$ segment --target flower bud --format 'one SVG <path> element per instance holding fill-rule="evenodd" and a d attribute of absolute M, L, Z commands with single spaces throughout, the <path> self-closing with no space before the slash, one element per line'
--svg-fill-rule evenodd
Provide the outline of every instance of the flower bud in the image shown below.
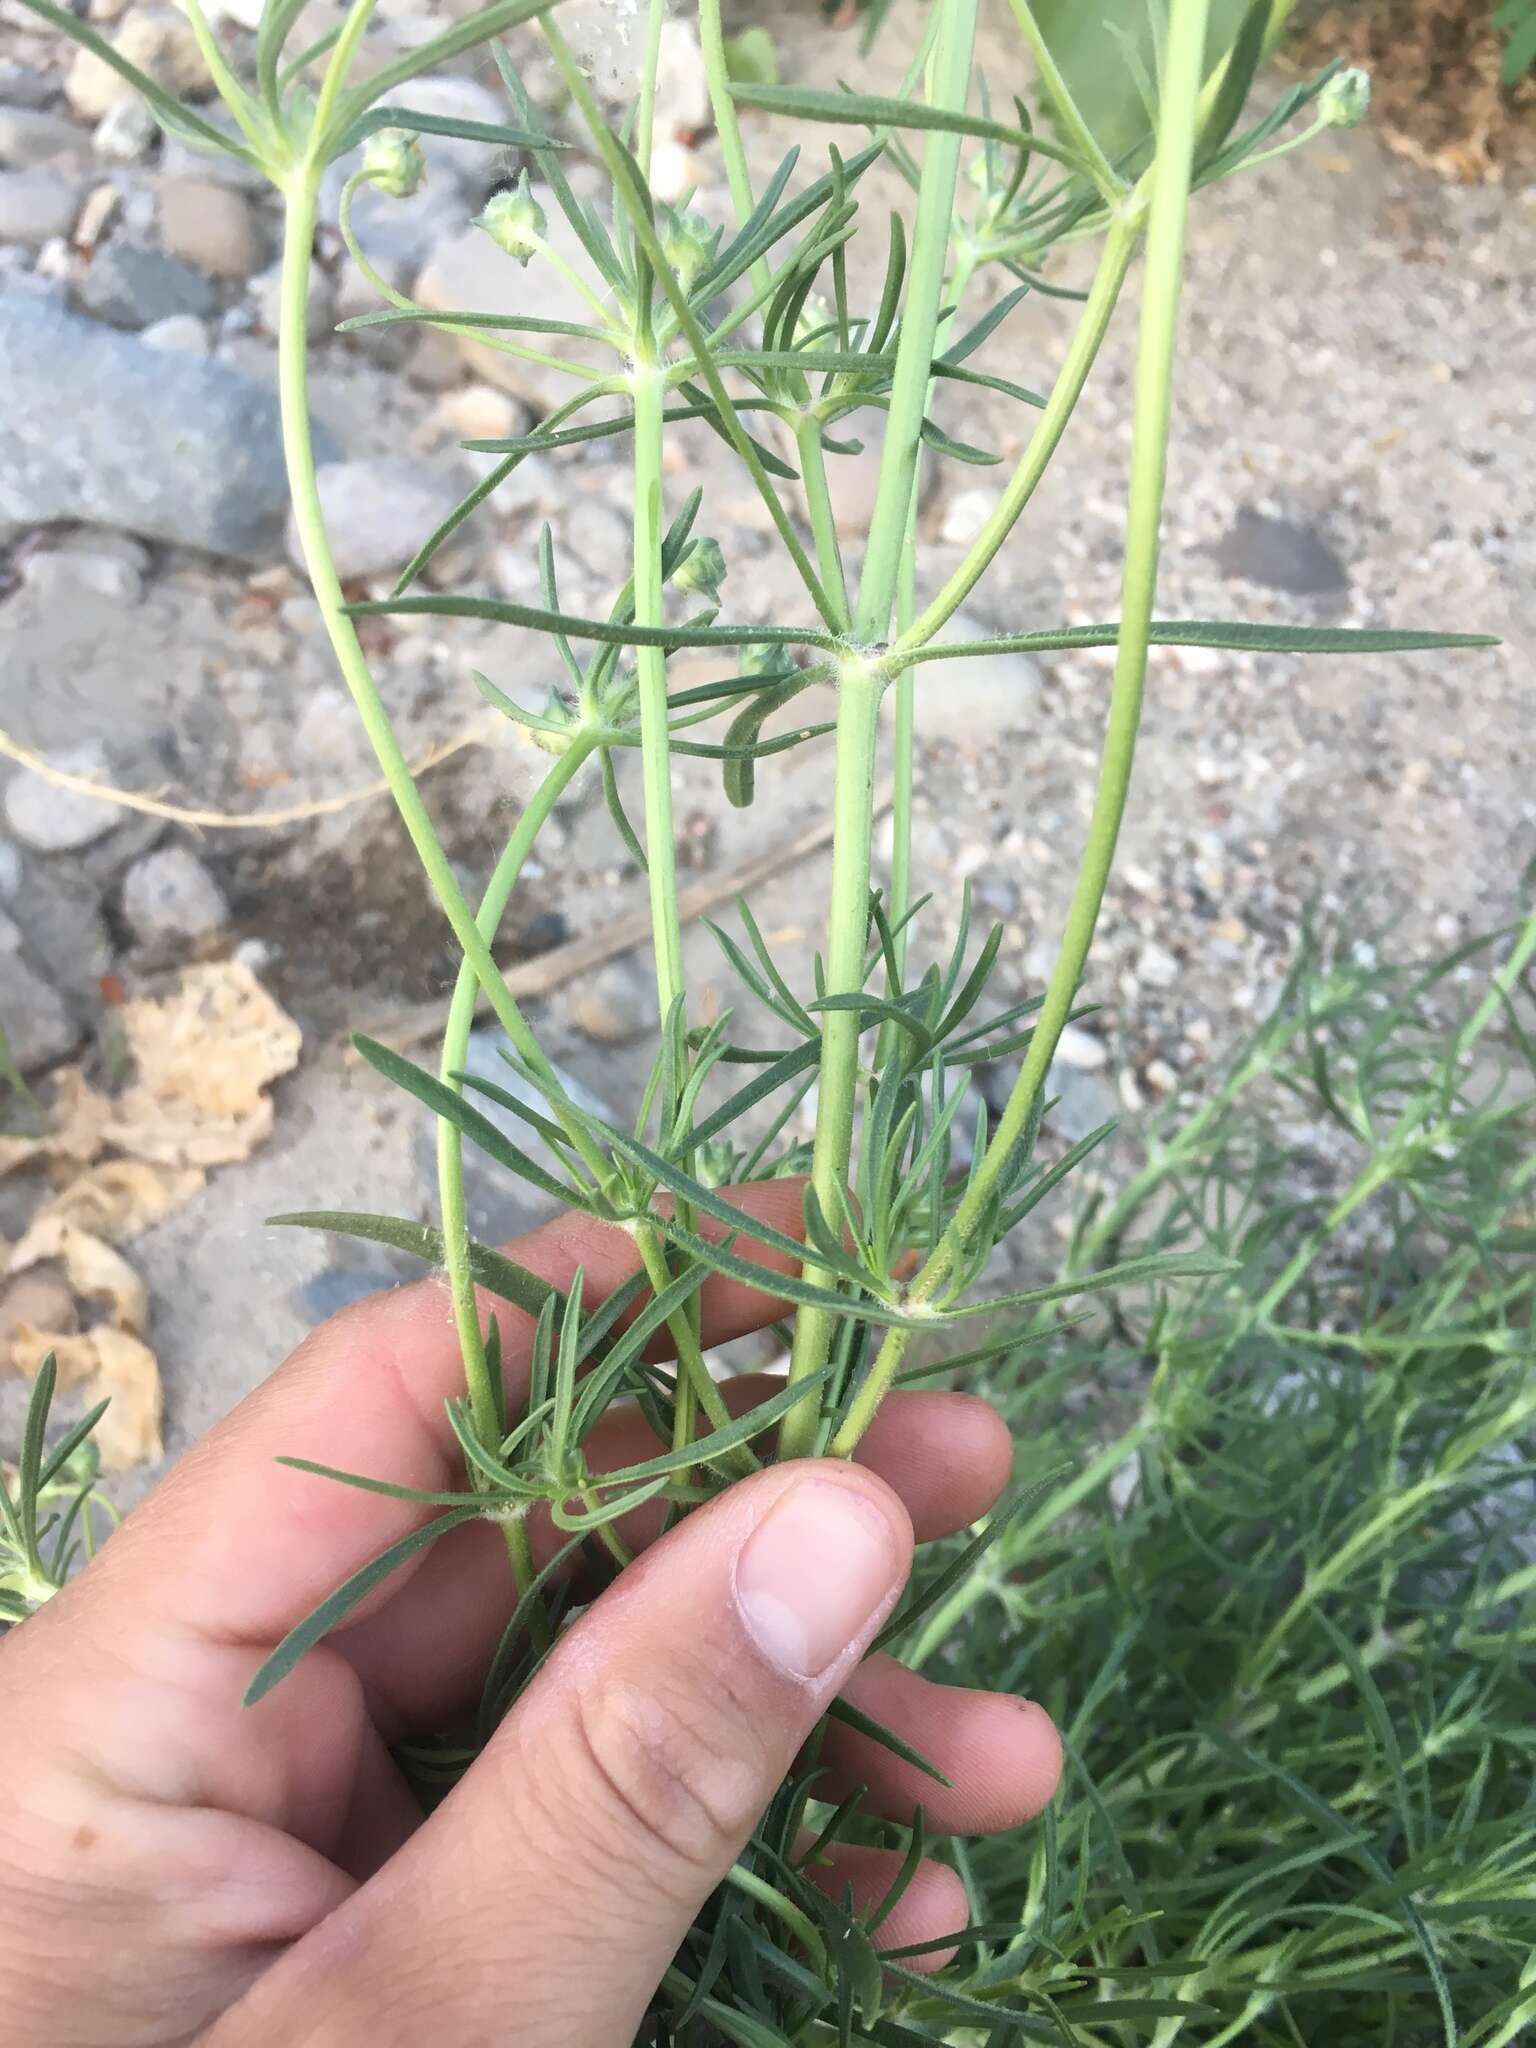
<path fill-rule="evenodd" d="M 539 724 L 527 727 L 528 736 L 538 748 L 557 757 L 566 754 L 581 723 L 577 710 L 554 689 L 548 695 Z"/>
<path fill-rule="evenodd" d="M 1328 127 L 1346 128 L 1358 125 L 1365 119 L 1370 105 L 1371 85 L 1369 74 L 1364 69 L 1350 68 L 1335 74 L 1322 88 L 1318 101 L 1318 112 L 1321 122 Z"/>
<path fill-rule="evenodd" d="M 689 292 L 713 259 L 720 233 L 694 211 L 669 208 L 661 240 L 663 253 L 684 292 Z"/>
<path fill-rule="evenodd" d="M 739 673 L 744 676 L 752 676 L 772 680 L 784 680 L 796 673 L 796 664 L 790 649 L 782 643 L 751 643 L 740 650 L 738 659 Z"/>
<path fill-rule="evenodd" d="M 390 127 L 377 130 L 365 140 L 363 155 L 363 176 L 386 197 L 403 199 L 411 197 L 419 188 L 426 174 L 426 161 L 419 141 L 404 129 Z"/>
<path fill-rule="evenodd" d="M 718 604 L 721 584 L 727 573 L 727 566 L 719 543 L 711 537 L 704 537 L 695 542 L 672 575 L 673 586 L 684 593 L 698 596 L 713 604 Z"/>
<path fill-rule="evenodd" d="M 87 1437 L 70 1455 L 60 1467 L 57 1476 L 60 1483 L 68 1486 L 81 1487 L 93 1484 L 100 1474 L 101 1458 L 99 1447 L 92 1438 Z"/>
<path fill-rule="evenodd" d="M 493 195 L 475 222 L 508 254 L 526 267 L 547 227 L 547 217 L 532 195 L 526 169 L 513 188 Z"/>

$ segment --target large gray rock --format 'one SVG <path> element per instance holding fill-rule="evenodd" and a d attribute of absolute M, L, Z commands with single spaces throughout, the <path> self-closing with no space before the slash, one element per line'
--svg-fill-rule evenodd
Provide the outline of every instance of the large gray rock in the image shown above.
<path fill-rule="evenodd" d="M 269 560 L 279 552 L 287 500 L 275 395 L 219 362 L 143 348 L 136 339 L 71 315 L 52 303 L 17 294 L 0 296 L 0 388 L 7 396 L 0 418 L 0 521 L 27 527 L 65 519 L 116 527 L 156 539 L 247 560 Z M 327 437 L 320 436 L 322 458 L 333 450 Z"/>
<path fill-rule="evenodd" d="M 80 286 L 81 304 L 98 319 L 118 327 L 137 330 L 178 314 L 200 315 L 212 311 L 218 301 L 215 286 L 204 272 L 153 244 L 115 237 L 97 251 Z"/>

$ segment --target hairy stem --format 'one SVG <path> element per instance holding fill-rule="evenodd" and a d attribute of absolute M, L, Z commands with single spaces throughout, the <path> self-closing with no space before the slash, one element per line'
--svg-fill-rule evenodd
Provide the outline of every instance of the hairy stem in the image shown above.
<path fill-rule="evenodd" d="M 803 413 L 796 423 L 794 436 L 809 517 L 817 554 L 817 561 L 823 584 L 839 606 L 843 628 L 848 624 L 846 580 L 835 516 L 829 492 L 821 425 L 813 415 Z"/>
<path fill-rule="evenodd" d="M 1184 234 L 1209 0 L 1184 0 L 1173 9 L 1160 112 L 1157 156 L 1151 169 L 1147 264 L 1136 365 L 1135 402 L 1119 644 L 1092 819 L 1059 950 L 1025 1059 L 987 1154 L 942 1238 L 910 1289 L 911 1304 L 932 1303 L 970 1244 L 978 1223 L 1013 1169 L 1079 984 L 1098 919 L 1127 799 L 1142 701 L 1158 560 L 1175 346 L 1182 279 Z M 911 1333 L 892 1329 L 835 1440 L 834 1452 L 851 1455 L 898 1370 Z M 1095 290 L 1111 277 L 1104 322 L 1129 254 L 1130 225 L 1122 220 L 1112 232 Z"/>
<path fill-rule="evenodd" d="M 636 159 L 643 174 L 649 181 L 653 149 L 655 104 L 661 30 L 667 11 L 665 0 L 649 0 L 644 51 L 642 55 L 636 125 Z"/>
<path fill-rule="evenodd" d="M 749 219 L 755 205 L 748 165 L 730 90 L 721 19 L 720 0 L 699 0 L 698 29 L 713 116 L 738 228 Z M 749 271 L 755 291 L 766 298 L 772 285 L 766 253 L 756 260 Z"/>
<path fill-rule="evenodd" d="M 1051 102 L 1064 131 L 1081 154 L 1102 197 L 1112 206 L 1124 190 L 1124 183 L 1113 168 L 1080 111 L 1026 0 L 1010 0 L 1012 11 L 1034 61 L 1044 92 Z"/>
<path fill-rule="evenodd" d="M 548 1065 L 505 983 L 443 850 L 380 696 L 353 626 L 330 549 L 318 492 L 308 407 L 307 301 L 319 174 L 307 170 L 287 187 L 279 324 L 279 384 L 283 445 L 295 521 L 309 577 L 332 649 L 382 773 L 434 893 L 491 1008 L 521 1055 L 542 1073 Z"/>
<path fill-rule="evenodd" d="M 1109 326 L 1139 236 L 1143 214 L 1139 202 L 1130 201 L 1113 223 L 1071 344 L 1030 439 L 994 513 L 946 585 L 891 648 L 890 666 L 897 671 L 903 653 L 928 643 L 968 597 L 999 551 L 1042 479 L 1074 411 Z"/>
<path fill-rule="evenodd" d="M 448 1118 L 438 1118 L 436 1135 L 437 1175 L 445 1267 L 473 1420 L 482 1443 L 494 1448 L 498 1435 L 499 1397 L 492 1381 L 481 1328 L 477 1293 L 470 1265 L 470 1244 L 463 1179 L 462 1132 Z M 492 874 L 477 914 L 477 925 L 488 946 L 493 941 L 535 838 L 597 745 L 595 739 L 580 731 L 531 798 Z M 479 988 L 472 968 L 465 962 L 459 969 L 445 1029 L 440 1062 L 440 1080 L 461 1094 L 459 1075 L 465 1066 Z M 535 1571 L 526 1524 L 520 1520 L 503 1524 L 519 1598 L 525 1593 Z"/>
<path fill-rule="evenodd" d="M 905 966 L 911 926 L 905 919 L 911 900 L 911 841 L 915 754 L 915 681 L 911 669 L 903 669 L 894 683 L 894 778 L 892 804 L 893 829 L 889 915 L 895 930 L 894 948 L 898 963 Z M 912 626 L 915 608 L 916 527 L 921 493 L 921 470 L 914 472 L 904 558 L 898 580 L 897 605 L 898 635 L 903 634 Z M 979 254 L 973 240 L 963 241 L 945 291 L 946 306 L 936 329 L 933 347 L 940 354 L 974 273 Z M 881 1052 L 886 1051 L 893 1026 L 882 1027 Z M 927 401 L 931 403 L 935 380 L 930 376 Z"/>
<path fill-rule="evenodd" d="M 920 184 L 913 249 L 886 426 L 876 503 L 860 583 L 853 638 L 866 648 L 884 642 L 889 630 L 903 560 L 943 290 L 958 169 L 960 137 L 943 130 L 930 133 Z M 882 682 L 864 663 L 849 663 L 841 676 L 836 745 L 833 856 L 826 967 L 828 993 L 853 993 L 863 987 L 871 861 L 873 783 Z M 849 1010 L 824 1014 L 811 1185 L 822 1212 L 835 1228 L 849 1171 L 858 1087 L 859 1013 Z M 976 23 L 976 0 L 941 0 L 929 98 L 937 106 L 961 111 L 967 98 Z M 797 1316 L 790 1368 L 791 1383 L 824 1369 L 837 1319 L 831 1310 L 803 1304 Z M 781 1424 L 781 1448 L 785 1456 L 804 1455 L 815 1447 L 819 1423 L 815 1404 L 803 1400 Z M 820 1285 L 835 1285 L 835 1277 L 808 1260 L 806 1276 Z"/>
<path fill-rule="evenodd" d="M 636 649 L 642 745 L 645 838 L 658 1000 L 664 1025 L 684 990 L 672 799 L 669 714 L 664 647 L 643 646 Z M 662 478 L 662 380 L 655 360 L 642 356 L 634 372 L 634 485 L 633 538 L 634 619 L 638 626 L 658 626 L 664 623 L 661 549 L 663 537 Z"/>

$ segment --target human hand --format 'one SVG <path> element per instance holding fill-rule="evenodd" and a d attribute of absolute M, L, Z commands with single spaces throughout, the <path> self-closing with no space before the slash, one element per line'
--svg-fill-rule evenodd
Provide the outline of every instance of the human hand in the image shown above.
<path fill-rule="evenodd" d="M 1014 1826 L 1047 1803 L 1060 1772 L 1057 1736 L 1042 1709 L 1018 1700 L 939 1687 L 881 1656 L 859 1661 L 901 1592 L 913 1544 L 956 1531 L 987 1511 L 1006 1483 L 1012 1450 L 999 1416 L 974 1397 L 929 1391 L 893 1394 L 850 1465 L 822 1461 L 773 1466 L 731 1487 L 661 1538 L 644 1508 L 622 1526 L 643 1555 L 571 1627 L 461 1783 L 427 1820 L 388 1753 L 400 1737 L 446 1725 L 472 1705 L 513 1601 L 504 1543 L 489 1522 L 458 1527 L 398 1574 L 255 1708 L 240 1705 L 248 1683 L 276 1642 L 341 1581 L 422 1519 L 422 1510 L 277 1466 L 278 1455 L 302 1456 L 428 1490 L 455 1484 L 458 1451 L 443 1409 L 461 1373 L 446 1291 L 434 1279 L 362 1302 L 322 1327 L 179 1466 L 79 1577 L 0 1646 L 0 2009 L 11 2048 L 169 2048 L 169 2044 L 477 2048 L 495 2038 L 527 2048 L 619 2048 L 632 2039 L 662 1973 L 832 1697 L 840 1692 L 925 1754 L 953 1781 L 947 1791 L 846 1726 L 828 1728 L 823 1796 L 867 1784 L 867 1808 L 903 1820 L 921 1800 L 931 1831 L 982 1833 Z M 564 1216 L 512 1247 L 519 1263 L 562 1287 L 584 1268 L 589 1303 L 623 1284 L 637 1264 L 631 1238 L 613 1227 Z M 889 1946 L 932 1940 L 965 1923 L 965 1894 L 951 1870 L 925 1863 L 881 1931 Z M 702 1292 L 705 1342 L 720 1343 L 784 1312 L 769 1294 L 716 1275 Z M 816 1881 L 878 1902 L 896 1872 L 889 1852 L 843 1847 Z M 593 1463 L 613 1469 L 654 1449 L 639 1415 L 612 1412 L 600 1427 Z M 730 1197 L 784 1232 L 799 1231 L 800 1184 L 777 1180 Z M 523 1398 L 531 1325 L 490 1300 L 501 1322 L 509 1406 Z M 733 1405 L 756 1405 L 771 1387 L 734 1382 Z M 548 1529 L 534 1534 L 541 1563 L 557 1542 Z M 779 1256 L 740 1241 L 770 1273 Z"/>

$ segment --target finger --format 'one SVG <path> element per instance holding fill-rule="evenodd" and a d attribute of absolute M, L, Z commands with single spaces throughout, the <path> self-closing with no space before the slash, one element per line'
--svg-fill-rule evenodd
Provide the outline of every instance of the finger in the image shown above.
<path fill-rule="evenodd" d="M 842 1690 L 846 1700 L 896 1732 L 952 1782 L 947 1788 L 893 1754 L 889 1748 L 837 1721 L 827 1724 L 819 1759 L 828 1772 L 826 1796 L 837 1799 L 857 1785 L 867 1787 L 866 1810 L 907 1822 L 920 1804 L 929 1825 L 944 1834 L 978 1835 L 1005 1831 L 1039 1814 L 1054 1795 L 1063 1765 L 1060 1738 L 1048 1713 L 1035 1702 L 1002 1694 L 937 1684 L 884 1655 L 867 1659 Z"/>
<path fill-rule="evenodd" d="M 514 1600 L 504 1541 L 494 1527 L 475 1523 L 446 1537 L 386 1605 L 333 1639 L 362 1677 L 390 1736 L 409 1728 L 439 1725 L 473 1705 Z M 920 1543 L 951 1534 L 987 1513 L 1005 1485 L 1012 1458 L 1011 1437 L 997 1412 L 976 1397 L 952 1392 L 893 1392 L 858 1449 L 858 1462 L 877 1473 L 901 1497 Z M 661 1448 L 638 1409 L 612 1410 L 593 1433 L 588 1446 L 592 1468 L 606 1472 L 640 1461 Z M 782 1389 L 783 1381 L 752 1374 L 723 1384 L 721 1391 L 732 1414 L 743 1414 Z M 660 1503 L 649 1503 L 619 1521 L 619 1533 L 633 1551 L 644 1549 L 659 1535 L 664 1517 Z M 534 1551 L 542 1563 L 567 1541 L 545 1518 L 534 1521 Z"/>
<path fill-rule="evenodd" d="M 346 1759 L 360 1756 L 368 1738 L 368 1700 L 355 1672 L 327 1647 L 253 1710 L 240 1712 L 242 1694 L 267 1653 L 290 1628 L 367 1561 L 426 1521 L 431 1511 L 284 1468 L 275 1461 L 288 1454 L 429 1491 L 463 1486 L 460 1455 L 444 1410 L 463 1373 L 446 1290 L 437 1278 L 364 1303 L 324 1326 L 180 1465 L 88 1568 L 34 1618 L 23 1639 L 29 1656 L 64 1675 L 54 1706 L 89 1729 L 89 1764 L 96 1776 L 148 1797 L 211 1807 L 283 1828 L 331 1855 L 345 1831 Z M 627 1234 L 611 1226 L 563 1219 L 512 1248 L 529 1270 L 566 1281 L 583 1258 L 597 1285 L 632 1273 L 637 1253 Z M 134 1672 L 156 1670 L 154 1720 L 167 1736 L 147 1749 L 130 1739 L 131 1716 L 99 1714 L 99 1701 L 123 1687 L 124 1644 L 132 1642 Z M 783 1304 L 734 1282 L 701 1290 L 707 1342 L 740 1333 L 744 1319 L 773 1317 Z M 786 1232 L 798 1226 L 799 1184 L 775 1181 L 743 1189 L 731 1198 Z M 531 1323 L 502 1304 L 508 1384 L 515 1400 L 525 1387 Z M 157 1767 L 153 1784 L 142 1783 L 146 1757 Z"/>
<path fill-rule="evenodd" d="M 876 1948 L 882 1951 L 920 1943 L 941 1942 L 943 1936 L 962 1932 L 969 1919 L 968 1899 L 962 1881 L 954 1870 L 925 1858 L 873 1933 Z M 804 1875 L 822 1891 L 841 1904 L 851 1890 L 855 1911 L 864 1921 L 881 1911 L 903 1867 L 904 1858 L 897 1852 L 841 1843 L 804 1867 Z M 925 1948 L 921 1955 L 901 1959 L 902 1967 L 925 1974 L 936 1970 L 952 1959 L 957 1949 L 953 1945 Z"/>
<path fill-rule="evenodd" d="M 692 1920 L 726 1874 L 820 1714 L 895 1603 L 910 1561 L 911 1531 L 901 1504 L 879 1480 L 850 1466 L 807 1461 L 758 1472 L 683 1521 L 617 1582 L 560 1641 L 530 1688 L 466 1778 L 386 1868 L 275 1966 L 213 2035 L 211 2048 L 240 2048 L 277 2039 L 431 2039 L 437 2048 L 479 2048 L 517 2014 L 519 2048 L 606 2048 L 631 2038 Z"/>

